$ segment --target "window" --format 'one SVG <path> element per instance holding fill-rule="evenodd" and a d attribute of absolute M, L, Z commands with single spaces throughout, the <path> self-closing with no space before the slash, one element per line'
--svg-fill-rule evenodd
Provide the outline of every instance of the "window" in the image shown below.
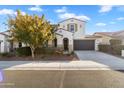
<path fill-rule="evenodd" d="M 22 47 L 22 43 L 20 41 L 18 47 L 21 48 Z"/>
<path fill-rule="evenodd" d="M 74 32 L 74 25 L 72 23 L 70 26 L 70 31 L 73 32 Z"/>

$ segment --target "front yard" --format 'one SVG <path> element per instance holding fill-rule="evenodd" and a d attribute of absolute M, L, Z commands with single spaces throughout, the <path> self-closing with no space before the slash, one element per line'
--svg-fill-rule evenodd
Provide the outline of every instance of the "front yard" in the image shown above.
<path fill-rule="evenodd" d="M 61 55 L 46 55 L 36 56 L 33 60 L 31 56 L 25 56 L 21 57 L 17 56 L 5 57 L 0 57 L 0 61 L 30 61 L 34 60 L 41 61 L 71 61 L 78 60 L 78 58 L 75 54 L 67 55 L 63 55 L 65 54 Z"/>
<path fill-rule="evenodd" d="M 0 55 L 0 61 L 30 61 L 34 60 L 39 61 L 73 61 L 78 60 L 78 56 L 77 58 L 76 54 L 73 53 L 69 54 L 64 54 L 62 50 L 54 48 L 49 48 L 37 49 L 35 54 L 35 58 L 33 59 L 31 55 L 31 51 L 30 51 L 29 47 L 21 47 L 23 48 L 18 48 L 15 52 L 11 53 L 4 53 Z"/>

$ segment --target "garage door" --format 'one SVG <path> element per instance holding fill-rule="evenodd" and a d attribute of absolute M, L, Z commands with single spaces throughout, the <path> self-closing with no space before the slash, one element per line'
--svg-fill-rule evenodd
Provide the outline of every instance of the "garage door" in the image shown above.
<path fill-rule="evenodd" d="M 93 40 L 74 40 L 74 50 L 94 50 L 95 46 L 95 41 Z"/>

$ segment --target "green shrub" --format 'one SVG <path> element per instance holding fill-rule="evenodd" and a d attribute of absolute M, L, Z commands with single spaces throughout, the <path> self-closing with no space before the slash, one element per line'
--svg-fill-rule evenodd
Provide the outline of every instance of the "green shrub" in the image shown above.
<path fill-rule="evenodd" d="M 99 46 L 98 45 L 99 51 L 113 54 L 117 55 L 121 55 L 121 50 L 123 50 L 124 49 L 124 45 L 112 45 L 114 46 L 110 45 L 100 45 Z"/>
<path fill-rule="evenodd" d="M 116 45 L 121 45 L 122 41 L 117 39 L 112 39 L 111 38 L 110 43 L 111 46 Z"/>
<path fill-rule="evenodd" d="M 100 51 L 105 52 L 109 52 L 111 50 L 111 46 L 109 45 L 100 45 L 98 46 L 99 50 Z"/>
<path fill-rule="evenodd" d="M 20 47 L 22 48 L 17 48 L 16 51 L 16 55 L 19 56 L 31 56 L 31 51 L 30 47 Z"/>
<path fill-rule="evenodd" d="M 41 54 L 53 54 L 58 53 L 58 54 L 62 52 L 59 50 L 59 49 L 47 47 L 48 48 L 37 48 L 35 51 L 35 53 L 36 55 Z"/>
<path fill-rule="evenodd" d="M 116 55 L 121 55 L 121 50 L 123 50 L 124 49 L 124 45 L 115 45 L 117 46 L 113 46 L 113 50 Z"/>
<path fill-rule="evenodd" d="M 11 53 L 7 52 L 3 53 L 0 53 L 0 56 L 3 57 L 9 57 L 13 56 Z"/>
<path fill-rule="evenodd" d="M 48 54 L 46 55 L 58 54 L 62 54 L 62 51 L 60 49 L 49 47 L 45 47 L 47 48 L 39 48 L 35 49 L 35 55 L 43 55 Z M 16 55 L 19 56 L 31 56 L 31 49 L 28 47 L 20 47 L 22 48 L 17 48 L 16 51 Z"/>

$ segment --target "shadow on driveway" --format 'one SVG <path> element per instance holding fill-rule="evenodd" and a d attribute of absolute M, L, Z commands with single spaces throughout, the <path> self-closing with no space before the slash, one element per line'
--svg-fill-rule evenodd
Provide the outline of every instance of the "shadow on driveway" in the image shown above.
<path fill-rule="evenodd" d="M 95 64 L 104 65 L 109 67 L 110 68 L 114 68 L 112 67 L 117 68 L 123 68 L 124 70 L 124 59 L 110 55 L 105 53 L 94 51 L 75 51 L 75 52 L 80 60 L 81 61 L 88 62 L 88 61 Z"/>

